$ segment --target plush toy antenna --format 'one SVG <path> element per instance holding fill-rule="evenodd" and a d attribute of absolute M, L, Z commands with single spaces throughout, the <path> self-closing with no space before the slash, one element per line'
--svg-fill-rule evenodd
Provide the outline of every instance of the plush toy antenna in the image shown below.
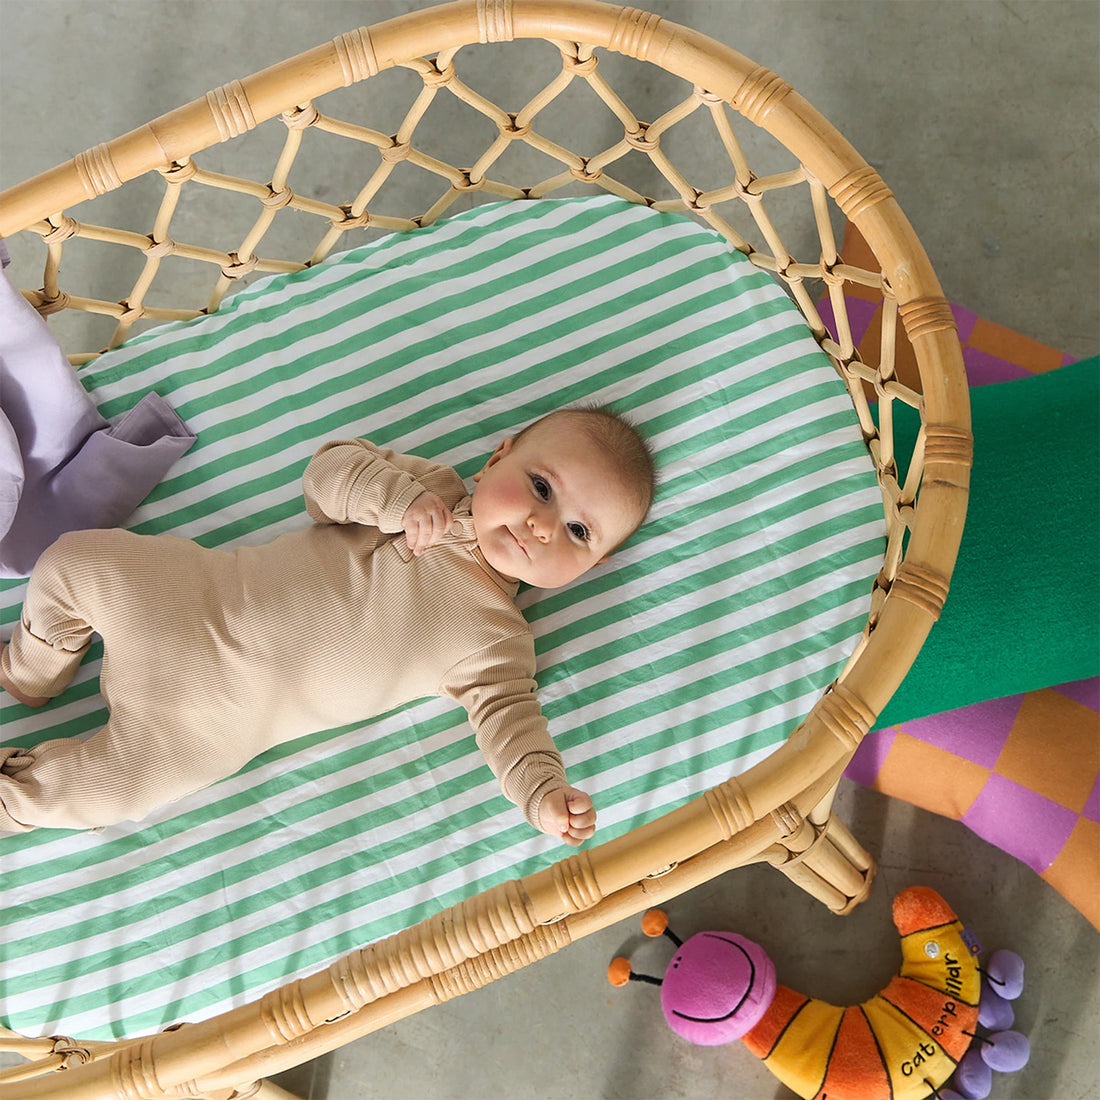
<path fill-rule="evenodd" d="M 663 985 L 663 979 L 648 975 L 637 973 L 632 970 L 629 960 L 623 957 L 616 957 L 610 964 L 608 970 L 608 979 L 610 984 L 615 987 L 625 986 L 629 981 L 639 981 L 659 986 Z M 682 947 L 682 941 L 669 929 L 667 913 L 659 909 L 650 909 L 643 915 L 641 925 L 643 933 L 652 939 L 664 935 L 672 941 L 677 948 Z"/>
<path fill-rule="evenodd" d="M 609 965 L 607 974 L 609 982 L 613 987 L 620 987 L 625 985 L 630 981 L 638 981 L 656 985 L 662 985 L 662 979 L 647 975 L 634 972 L 628 960 L 623 957 L 616 957 Z"/>
<path fill-rule="evenodd" d="M 655 938 L 664 935 L 673 942 L 678 949 L 684 942 L 670 930 L 667 913 L 659 909 L 650 909 L 643 915 L 641 925 L 643 933 L 651 938 Z"/>

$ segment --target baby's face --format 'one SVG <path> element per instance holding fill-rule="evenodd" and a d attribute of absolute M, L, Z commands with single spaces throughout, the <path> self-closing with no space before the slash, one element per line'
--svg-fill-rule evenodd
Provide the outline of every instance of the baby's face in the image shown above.
<path fill-rule="evenodd" d="M 607 558 L 608 554 L 634 530 L 639 518 L 617 468 L 580 428 L 557 420 L 528 432 L 518 442 L 508 439 L 501 444 L 476 478 L 472 509 L 478 544 L 488 563 L 505 576 L 542 588 L 560 588 Z"/>

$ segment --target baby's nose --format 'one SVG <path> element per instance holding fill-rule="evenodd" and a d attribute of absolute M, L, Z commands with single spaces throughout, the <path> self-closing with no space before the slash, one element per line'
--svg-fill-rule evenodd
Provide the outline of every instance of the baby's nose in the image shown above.
<path fill-rule="evenodd" d="M 547 542 L 553 529 L 553 521 L 544 510 L 538 509 L 532 511 L 528 519 L 528 525 L 535 537 L 543 542 Z"/>

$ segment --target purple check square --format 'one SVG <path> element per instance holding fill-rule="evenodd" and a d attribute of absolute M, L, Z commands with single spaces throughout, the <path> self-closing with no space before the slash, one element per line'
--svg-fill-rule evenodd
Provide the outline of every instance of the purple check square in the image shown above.
<path fill-rule="evenodd" d="M 955 304 L 951 304 L 951 310 L 957 327 L 959 340 L 965 345 L 970 337 L 978 319 L 977 314 L 965 307 Z"/>
<path fill-rule="evenodd" d="M 962 351 L 969 386 L 973 387 L 1010 381 L 1031 376 L 1033 373 L 1016 364 L 978 349 L 966 346 Z"/>
<path fill-rule="evenodd" d="M 873 318 L 880 307 L 879 303 L 853 298 L 846 298 L 845 305 L 853 342 L 857 345 L 861 342 Z M 837 334 L 836 317 L 830 300 L 826 299 L 816 305 L 823 322 L 832 333 Z"/>
<path fill-rule="evenodd" d="M 1100 775 L 1098 777 L 1082 811 L 1082 816 L 1094 822 L 1100 823 Z"/>
<path fill-rule="evenodd" d="M 1020 694 L 975 704 L 901 724 L 902 730 L 913 737 L 984 767 L 992 769 L 996 764 L 1019 712 L 1024 696 Z"/>
<path fill-rule="evenodd" d="M 977 835 L 1019 859 L 1038 873 L 1045 871 L 1062 850 L 1078 819 L 1078 814 L 995 773 L 989 779 L 961 821 Z"/>
<path fill-rule="evenodd" d="M 855 782 L 868 787 L 872 786 L 884 763 L 897 736 L 897 731 L 893 727 L 868 733 L 860 744 L 845 771 L 844 775 Z"/>
<path fill-rule="evenodd" d="M 1059 685 L 1053 689 L 1060 693 L 1100 713 L 1100 677 L 1092 677 L 1087 679 Z"/>

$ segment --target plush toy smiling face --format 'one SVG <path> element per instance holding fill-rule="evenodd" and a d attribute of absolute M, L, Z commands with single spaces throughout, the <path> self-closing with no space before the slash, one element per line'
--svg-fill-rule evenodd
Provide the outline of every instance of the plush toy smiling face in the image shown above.
<path fill-rule="evenodd" d="M 696 1044 L 713 1045 L 728 1043 L 746 1034 L 762 1017 L 775 996 L 776 978 L 774 965 L 759 945 L 735 933 L 721 932 L 701 932 L 684 942 L 667 968 L 661 988 L 661 1002 L 666 1021 L 676 1033 Z"/>

